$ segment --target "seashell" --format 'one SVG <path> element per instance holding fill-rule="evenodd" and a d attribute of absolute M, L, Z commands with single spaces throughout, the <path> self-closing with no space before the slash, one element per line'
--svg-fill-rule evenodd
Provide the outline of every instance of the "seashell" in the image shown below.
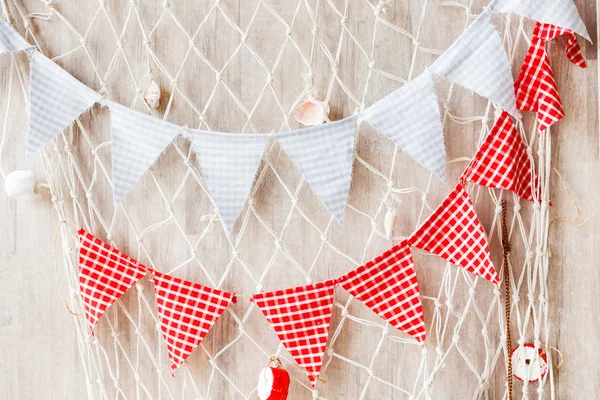
<path fill-rule="evenodd" d="M 294 117 L 297 121 L 303 125 L 308 126 L 313 126 L 324 123 L 329 112 L 329 106 L 319 101 L 309 99 L 304 102 L 297 107 L 296 108 L 293 113 Z"/>
<path fill-rule="evenodd" d="M 27 170 L 18 170 L 12 172 L 6 176 L 5 186 L 5 190 L 8 196 L 17 200 L 30 200 L 35 196 L 36 180 L 33 171 Z"/>
<path fill-rule="evenodd" d="M 397 214 L 397 212 L 395 208 L 390 207 L 386 213 L 384 220 L 384 227 L 385 231 L 386 239 L 390 240 L 391 239 L 396 220 Z"/>
<path fill-rule="evenodd" d="M 158 107 L 160 103 L 161 93 L 159 86 L 153 79 L 146 89 L 144 93 L 144 99 L 148 105 L 150 107 L 154 109 Z"/>

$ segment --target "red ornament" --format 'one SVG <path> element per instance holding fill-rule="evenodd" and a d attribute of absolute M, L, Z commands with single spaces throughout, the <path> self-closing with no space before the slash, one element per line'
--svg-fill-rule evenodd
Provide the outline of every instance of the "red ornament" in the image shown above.
<path fill-rule="evenodd" d="M 288 396 L 288 391 L 290 383 L 290 378 L 288 372 L 282 368 L 282 365 L 279 359 L 275 357 L 271 357 L 266 367 L 260 372 L 257 390 L 259 399 L 262 400 L 286 400 Z M 269 366 L 273 363 L 275 363 L 274 367 Z"/>

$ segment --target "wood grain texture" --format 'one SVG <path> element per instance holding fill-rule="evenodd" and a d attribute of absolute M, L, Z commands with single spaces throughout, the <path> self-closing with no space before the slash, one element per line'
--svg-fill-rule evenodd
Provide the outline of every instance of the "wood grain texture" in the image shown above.
<path fill-rule="evenodd" d="M 556 379 L 557 399 L 595 399 L 600 391 L 600 367 L 594 350 L 600 346 L 600 312 L 596 296 L 600 283 L 600 270 L 596 265 L 600 248 L 600 216 L 578 225 L 598 210 L 600 197 L 599 162 L 600 145 L 598 105 L 598 47 L 588 43 L 583 46 L 589 68 L 582 70 L 570 64 L 556 45 L 552 49 L 552 60 L 567 117 L 552 130 L 552 161 L 582 212 L 581 218 L 573 223 L 558 220 L 551 225 L 550 305 L 552 330 L 550 341 L 565 357 Z M 47 191 L 29 203 L 17 202 L 0 194 L 3 235 L 0 244 L 0 399 L 82 399 L 88 397 L 72 319 L 57 293 L 56 274 L 52 259 L 54 234 L 58 223 Z M 130 228 L 121 215 L 112 236 L 122 250 L 167 270 L 187 259 L 189 250 L 172 224 L 148 235 L 149 254 L 141 251 Z M 22 93 L 15 89 L 13 112 L 9 115 L 7 140 L 1 160 L 4 170 L 33 169 L 43 181 L 39 155 L 27 164 L 24 159 L 27 113 Z M 378 239 L 363 253 L 369 222 L 351 213 L 343 226 L 332 229 L 329 239 L 355 259 L 371 258 L 390 246 L 389 242 Z M 168 218 L 150 174 L 146 174 L 125 201 L 134 225 L 144 226 Z M 465 21 L 464 10 L 449 8 L 438 14 L 429 4 L 428 25 L 419 38 L 424 47 L 445 50 L 460 33 Z M 267 77 L 248 54 L 241 54 L 223 76 L 247 108 L 251 108 Z M 374 372 L 398 385 L 412 388 L 419 349 L 390 345 L 379 358 Z M 200 220 L 210 205 L 197 186 L 188 184 L 174 206 L 187 238 L 196 240 L 207 223 Z M 324 378 L 331 382 L 324 391 L 328 399 L 357 399 L 366 379 L 365 373 L 333 359 Z M 213 17 L 198 37 L 197 44 L 221 66 L 238 43 L 238 37 L 220 17 Z M 254 200 L 259 213 L 278 233 L 291 204 L 277 187 L 277 178 L 269 172 Z M 380 68 L 406 77 L 411 54 L 410 39 L 385 31 L 376 45 Z M 281 241 L 301 265 L 312 265 L 321 240 L 296 214 L 292 226 Z M 214 73 L 197 60 L 188 61 L 177 83 L 196 104 L 205 104 L 215 83 Z M 464 366 L 457 357 L 448 360 L 446 370 L 435 382 L 436 399 L 471 398 L 475 383 L 464 378 Z M 356 324 L 346 327 L 335 347 L 337 353 L 366 363 L 377 341 L 370 328 Z M 265 360 L 254 358 L 253 345 L 245 342 L 231 350 L 222 366 L 230 375 L 244 378 L 240 384 L 246 391 L 256 380 L 256 370 Z M 356 164 L 349 203 L 372 214 L 385 183 Z M 288 109 L 303 88 L 301 61 L 292 56 L 272 73 L 277 94 Z M 364 125 L 358 140 L 358 155 L 382 170 L 390 164 L 394 145 Z M 237 131 L 245 125 L 246 118 L 227 96 L 218 96 L 205 115 L 212 130 Z M 474 154 L 480 126 L 449 124 L 445 133 L 449 159 Z M 151 169 L 168 195 L 174 195 L 185 173 L 179 155 L 170 147 Z M 77 40 L 55 20 L 33 22 L 45 48 L 52 56 L 77 46 Z M 170 55 L 166 62 L 170 71 L 175 71 L 187 48 L 181 34 L 167 24 L 161 25 L 152 44 L 155 51 Z M 239 248 L 247 265 L 260 266 L 268 262 L 273 239 L 255 224 Z M 361 93 L 360 83 L 368 69 L 357 49 L 346 43 L 339 74 L 353 92 Z M 222 234 L 210 233 L 200 257 L 216 278 L 232 255 Z M 416 258 L 421 289 L 426 296 L 436 296 L 444 263 L 419 253 Z M 281 256 L 263 283 L 267 290 L 306 283 L 289 262 Z M 119 60 L 107 84 L 114 100 L 129 105 L 135 97 L 130 74 Z M 393 177 L 397 186 L 425 186 L 428 174 L 402 153 Z M 552 175 L 552 216 L 576 217 L 576 210 L 558 174 Z M 395 1 L 389 18 L 410 31 L 416 30 L 421 1 Z M 256 52 L 270 54 L 281 44 L 267 35 L 282 30 L 261 12 L 255 18 L 266 21 L 250 39 Z M 246 131 L 269 131 L 280 128 L 281 120 L 273 117 L 274 101 L 267 99 L 258 106 Z M 405 236 L 415 226 L 421 205 L 419 195 L 404 197 L 396 231 Z M 317 257 L 319 268 L 312 279 L 325 279 L 349 270 L 350 265 L 331 251 Z M 459 88 L 450 105 L 460 115 L 482 114 L 486 103 Z M 98 90 L 98 80 L 80 52 L 61 65 L 85 83 Z M 214 2 L 181 2 L 176 9 L 186 28 L 193 27 Z M 365 9 L 358 0 L 350 2 L 349 28 L 359 37 L 373 30 Z M 63 2 L 56 6 L 83 30 L 89 23 L 96 8 Z M 299 197 L 306 210 L 324 229 L 329 214 L 304 184 Z M 147 73 L 137 29 L 127 30 L 127 51 L 138 56 L 132 70 L 138 79 Z M 106 70 L 115 45 L 109 35 L 96 34 L 92 57 Z M 249 25 L 255 5 L 241 0 L 220 2 L 242 27 Z M 191 126 L 202 124 L 197 116 L 176 93 L 170 121 Z M 248 294 L 256 289 L 238 263 L 222 288 Z M 335 84 L 331 94 L 332 120 L 352 114 L 355 106 Z M 110 139 L 105 111 L 97 109 L 97 118 L 83 117 L 97 144 Z M 277 168 L 283 180 L 295 189 L 301 176 L 288 159 L 275 149 L 270 156 L 282 158 Z M 238 333 L 231 319 L 225 319 L 205 341 L 210 350 L 219 349 L 220 340 Z M 592 38 L 597 33 L 597 6 L 593 1 L 575 0 Z M 367 106 L 401 84 L 378 78 L 373 80 L 364 100 Z M 252 327 L 270 351 L 277 349 L 269 329 L 256 312 L 251 315 Z M 323 13 L 321 34 L 332 44 L 338 37 L 338 16 Z M 322 96 L 327 91 L 328 62 L 315 56 L 315 80 Z M 304 51 L 310 47 L 310 27 L 304 18 L 292 33 Z M 8 57 L 0 57 L 1 111 L 6 108 Z M 78 134 L 73 145 L 86 173 L 94 166 Z M 126 19 L 126 1 L 109 1 L 107 5 L 121 27 Z M 437 205 L 450 188 L 435 181 L 427 199 L 430 205 Z M 476 207 L 486 229 L 490 227 L 494 205 L 482 200 Z M 503 383 L 501 374 L 495 376 L 486 398 L 502 399 Z M 237 398 L 224 381 L 217 381 L 214 398 Z M 198 356 L 190 362 L 202 383 L 205 378 L 205 359 Z M 109 194 L 99 197 L 100 208 L 109 221 L 113 211 Z M 143 19 L 157 19 L 160 3 L 145 5 Z M 481 327 L 473 320 L 461 333 L 462 338 L 478 335 Z M 40 1 L 24 1 L 27 13 L 47 11 Z M 389 389 L 376 387 L 366 398 L 393 398 Z M 417 74 L 435 58 L 424 53 L 416 59 Z M 205 277 L 196 269 L 189 268 L 180 276 L 202 282 Z M 287 19 L 293 14 L 284 1 L 271 2 Z M 449 182 L 456 179 L 465 165 L 448 165 Z M 484 356 L 482 349 L 475 344 L 466 350 L 476 360 Z M 482 305 L 491 299 L 491 289 L 478 288 Z M 159 73 L 160 87 L 170 95 L 169 81 Z M 355 303 L 350 311 L 377 320 Z M 94 191 L 110 193 L 106 182 L 99 182 Z M 136 307 L 135 294 L 123 299 L 126 306 Z M 249 305 L 245 298 L 234 309 L 241 314 Z M 99 156 L 110 166 L 110 152 L 106 148 Z M 440 99 L 445 97 L 448 85 L 439 81 Z M 426 320 L 431 320 L 432 304 L 425 302 Z M 70 294 L 60 271 L 63 297 Z M 98 22 L 94 30 L 108 29 L 105 22 Z M 495 263 L 500 253 L 497 243 L 493 249 Z M 181 138 L 177 143 L 186 151 L 189 145 Z M 293 398 L 311 398 L 306 390 Z M 124 340 L 133 353 L 134 339 Z M 333 327 L 340 318 L 340 312 L 334 312 Z M 133 386 L 126 392 L 135 399 Z M 346 300 L 338 290 L 339 302 Z M 272 65 L 274 57 L 264 60 Z M 478 8 L 486 1 L 476 1 Z"/>

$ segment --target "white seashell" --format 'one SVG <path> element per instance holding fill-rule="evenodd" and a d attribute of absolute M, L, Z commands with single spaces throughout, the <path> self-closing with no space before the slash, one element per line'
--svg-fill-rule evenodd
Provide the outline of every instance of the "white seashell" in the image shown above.
<path fill-rule="evenodd" d="M 313 126 L 321 124 L 325 122 L 326 118 L 329 113 L 329 109 L 328 105 L 318 101 L 314 100 L 307 100 L 301 104 L 294 110 L 293 114 L 296 120 L 300 123 L 306 126 Z"/>
<path fill-rule="evenodd" d="M 393 230 L 394 229 L 397 215 L 396 209 L 394 208 L 389 208 L 387 212 L 386 213 L 384 220 L 384 226 L 386 237 L 389 241 L 391 239 Z"/>
<path fill-rule="evenodd" d="M 30 200 L 35 196 L 36 180 L 33 171 L 25 170 L 16 170 L 7 175 L 5 183 L 5 190 L 8 196 L 17 200 Z"/>
<path fill-rule="evenodd" d="M 158 107 L 160 103 L 161 93 L 159 85 L 153 80 L 146 89 L 144 93 L 144 99 L 149 106 L 154 109 Z"/>

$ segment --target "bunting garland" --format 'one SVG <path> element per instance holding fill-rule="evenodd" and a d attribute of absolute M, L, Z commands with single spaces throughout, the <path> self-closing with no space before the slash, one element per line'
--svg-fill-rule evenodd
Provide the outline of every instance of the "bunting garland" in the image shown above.
<path fill-rule="evenodd" d="M 338 279 L 339 285 L 393 326 L 412 336 L 420 343 L 424 343 L 426 336 L 424 319 L 417 279 L 408 241 L 404 241 L 374 259 L 350 272 Z"/>
<path fill-rule="evenodd" d="M 30 156 L 43 145 L 48 143 L 60 132 L 69 126 L 74 120 L 100 100 L 100 95 L 79 81 L 41 53 L 34 51 L 31 60 L 30 106 L 29 123 L 29 132 L 27 146 L 27 156 Z"/>
<path fill-rule="evenodd" d="M 568 37 L 566 43 L 566 54 L 569 60 L 574 64 L 582 68 L 586 68 L 586 63 L 581 51 L 580 47 L 575 34 L 568 29 L 555 26 L 550 24 L 537 22 L 534 28 L 533 36 L 541 39 L 546 42 L 554 39 L 560 36 L 567 35 Z"/>
<path fill-rule="evenodd" d="M 161 329 L 166 344 L 169 357 L 172 363 L 171 368 L 174 372 L 199 345 L 220 316 L 231 303 L 236 301 L 234 294 L 211 288 L 192 282 L 154 271 L 151 278 L 154 285 Z"/>
<path fill-rule="evenodd" d="M 427 71 L 365 110 L 362 114 L 363 119 L 398 144 L 401 149 L 424 167 L 434 172 L 445 183 L 446 155 L 440 111 L 431 74 Z"/>
<path fill-rule="evenodd" d="M 508 58 L 501 39 L 491 19 L 491 15 L 486 9 L 464 32 L 429 68 L 433 74 L 439 75 L 487 98 L 499 105 L 513 115 L 518 114 L 515 105 L 515 95 L 513 89 L 514 84 Z"/>
<path fill-rule="evenodd" d="M 427 220 L 408 238 L 408 242 L 413 246 L 439 256 L 460 267 L 497 285 L 499 284 L 499 279 L 492 263 L 486 235 L 475 213 L 472 202 L 460 183 L 459 183 Z"/>
<path fill-rule="evenodd" d="M 275 331 L 279 339 L 299 366 L 305 369 L 314 388 L 318 380 L 325 351 L 331 318 L 334 295 L 335 279 L 326 281 L 288 289 L 265 293 L 254 294 L 251 299 L 260 309 Z"/>
<path fill-rule="evenodd" d="M 518 109 L 521 110 L 537 112 L 538 126 L 540 131 L 545 130 L 553 124 L 557 122 L 565 116 L 547 52 L 545 46 L 545 41 L 536 36 L 532 37 L 531 44 L 516 82 L 515 87 Z"/>
<path fill-rule="evenodd" d="M 146 274 L 146 267 L 105 243 L 82 229 L 79 229 L 78 234 L 80 244 L 79 253 L 79 278 L 80 294 L 86 318 L 93 336 L 95 325 L 109 307 Z"/>
<path fill-rule="evenodd" d="M 502 112 L 489 134 L 460 178 L 461 183 L 472 182 L 486 187 L 510 190 L 524 199 L 533 202 L 536 198 L 540 201 L 540 196 L 534 196 L 534 192 L 538 186 L 538 180 L 531 161 L 528 155 L 526 146 L 507 112 Z"/>
<path fill-rule="evenodd" d="M 34 47 L 28 43 L 24 38 L 15 31 L 5 19 L 0 18 L 0 54 L 9 52 L 14 53 L 29 49 L 29 48 Z"/>

